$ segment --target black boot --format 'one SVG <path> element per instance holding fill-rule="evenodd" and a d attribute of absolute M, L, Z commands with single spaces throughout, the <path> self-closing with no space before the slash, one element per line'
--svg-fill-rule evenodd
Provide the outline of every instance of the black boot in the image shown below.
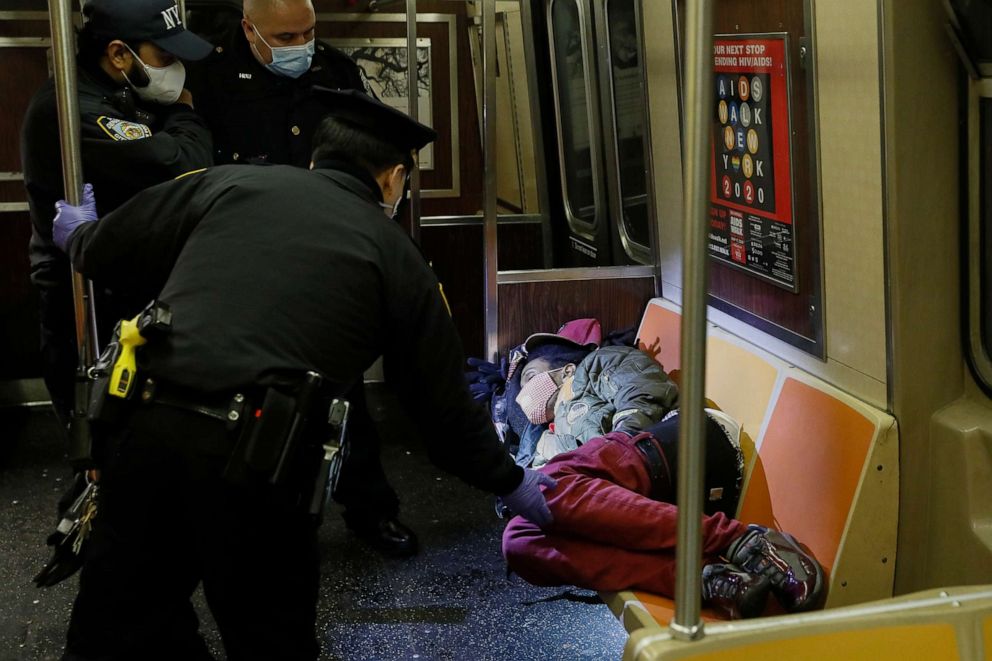
<path fill-rule="evenodd" d="M 370 520 L 361 520 L 357 521 L 351 517 L 346 517 L 347 526 L 358 536 L 378 550 L 382 554 L 392 557 L 410 557 L 416 555 L 418 551 L 418 539 L 413 530 L 403 524 L 395 517 Z"/>

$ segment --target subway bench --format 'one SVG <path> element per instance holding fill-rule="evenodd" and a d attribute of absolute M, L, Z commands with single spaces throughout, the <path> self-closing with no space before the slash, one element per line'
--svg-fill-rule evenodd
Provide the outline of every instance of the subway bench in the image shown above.
<path fill-rule="evenodd" d="M 798 615 L 767 617 L 731 623 L 708 623 L 703 638 L 693 641 L 675 641 L 666 627 L 648 626 L 637 629 L 627 641 L 623 658 L 627 661 L 747 661 L 754 659 L 801 659 L 805 661 L 904 661 L 922 659 L 929 661 L 972 661 L 992 658 L 992 585 L 931 589 L 895 598 Z"/>
<path fill-rule="evenodd" d="M 707 335 L 706 399 L 742 424 L 742 446 L 745 457 L 745 474 L 737 519 L 785 530 L 805 544 L 820 562 L 828 576 L 827 609 L 891 597 L 893 588 L 898 514 L 898 431 L 895 419 L 811 375 L 710 324 Z M 638 331 L 639 347 L 654 357 L 676 382 L 680 381 L 680 314 L 678 306 L 662 298 L 649 301 Z M 632 635 L 642 628 L 666 627 L 674 615 L 674 600 L 659 595 L 632 590 L 599 594 Z M 703 620 L 720 620 L 716 612 L 703 609 Z M 777 604 L 772 598 L 768 614 L 775 615 Z"/>

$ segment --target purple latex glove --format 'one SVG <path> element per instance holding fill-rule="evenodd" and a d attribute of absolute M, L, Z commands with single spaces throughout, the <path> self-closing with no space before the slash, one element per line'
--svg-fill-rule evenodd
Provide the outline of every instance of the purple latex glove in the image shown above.
<path fill-rule="evenodd" d="M 544 494 L 539 487 L 544 486 L 550 489 L 556 488 L 557 484 L 556 480 L 541 472 L 524 467 L 524 478 L 517 488 L 501 498 L 503 505 L 515 514 L 519 515 L 543 528 L 553 523 L 553 517 L 547 504 Z"/>
<path fill-rule="evenodd" d="M 68 253 L 68 244 L 73 233 L 80 225 L 98 220 L 92 184 L 84 184 L 82 203 L 78 206 L 71 205 L 64 200 L 59 200 L 55 205 L 57 212 L 53 222 L 53 241 L 57 247 Z"/>

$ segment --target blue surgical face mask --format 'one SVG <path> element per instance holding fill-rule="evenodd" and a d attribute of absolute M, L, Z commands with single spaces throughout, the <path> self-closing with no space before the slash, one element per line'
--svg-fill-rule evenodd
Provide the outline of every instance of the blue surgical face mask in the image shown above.
<path fill-rule="evenodd" d="M 262 63 L 267 69 L 275 74 L 295 79 L 299 77 L 304 73 L 309 70 L 315 50 L 315 38 L 305 44 L 297 46 L 273 47 L 266 42 L 255 25 L 251 25 L 252 29 L 257 37 L 270 49 L 272 56 L 272 63 Z M 263 59 L 253 43 L 252 47 L 259 59 Z"/>

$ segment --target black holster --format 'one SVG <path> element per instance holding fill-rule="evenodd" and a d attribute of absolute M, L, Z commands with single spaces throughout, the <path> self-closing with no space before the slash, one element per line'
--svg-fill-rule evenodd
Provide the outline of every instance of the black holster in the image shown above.
<path fill-rule="evenodd" d="M 233 483 L 254 483 L 267 482 L 273 486 L 298 485 L 298 472 L 307 470 L 307 445 L 308 429 L 319 416 L 320 390 L 324 380 L 317 372 L 308 372 L 303 382 L 294 395 L 272 386 L 258 397 L 259 402 L 249 407 L 236 444 L 225 471 L 225 479 Z"/>

